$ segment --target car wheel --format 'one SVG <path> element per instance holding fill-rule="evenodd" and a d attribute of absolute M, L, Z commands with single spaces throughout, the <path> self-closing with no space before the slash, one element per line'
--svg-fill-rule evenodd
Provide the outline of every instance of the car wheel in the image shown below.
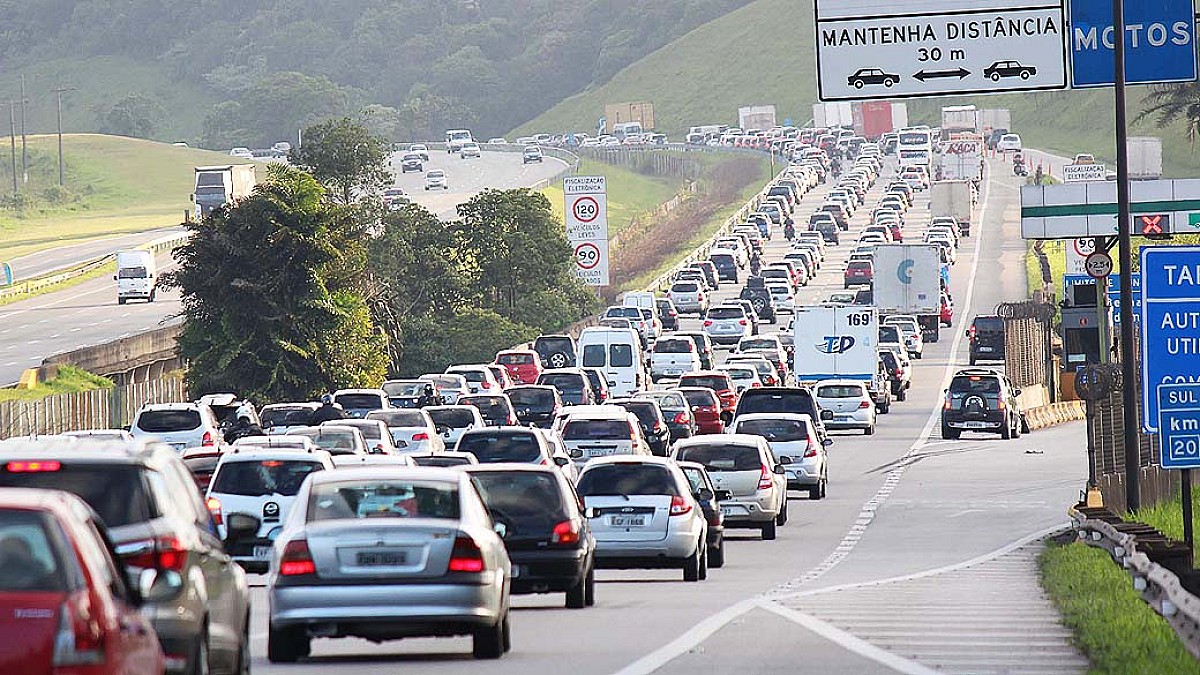
<path fill-rule="evenodd" d="M 990 79 L 994 82 L 999 82 L 1000 78 L 1000 74 L 997 72 L 993 72 L 990 77 Z"/>
<path fill-rule="evenodd" d="M 506 613 L 503 623 L 503 636 L 502 640 L 503 644 L 503 653 L 509 653 L 512 649 L 511 622 L 508 614 Z"/>
<path fill-rule="evenodd" d="M 777 526 L 782 526 L 786 524 L 788 520 L 788 506 L 786 492 L 785 492 L 783 505 L 777 515 L 775 521 Z"/>
<path fill-rule="evenodd" d="M 595 605 L 595 577 L 594 564 L 589 569 L 586 586 L 586 597 L 585 604 L 590 607 Z"/>
<path fill-rule="evenodd" d="M 555 352 L 549 356 L 548 362 L 552 368 L 558 369 L 568 367 L 568 358 L 566 354 L 562 352 Z"/>
<path fill-rule="evenodd" d="M 699 580 L 706 580 L 708 575 L 708 548 L 702 538 L 698 545 L 698 549 L 701 553 L 699 572 Z"/>
<path fill-rule="evenodd" d="M 589 568 L 583 579 L 577 584 L 566 591 L 566 607 L 570 609 L 580 609 L 586 607 L 589 593 L 589 588 L 594 582 L 592 570 Z"/>
<path fill-rule="evenodd" d="M 823 477 L 821 480 L 820 485 L 819 499 L 824 499 L 827 495 L 827 477 Z"/>
<path fill-rule="evenodd" d="M 775 520 L 772 519 L 762 527 L 762 539 L 767 541 L 776 540 L 777 528 Z"/>
<path fill-rule="evenodd" d="M 977 360 L 975 356 L 971 355 L 969 359 L 969 364 L 972 366 L 976 365 Z"/>
<path fill-rule="evenodd" d="M 907 394 L 905 388 L 902 387 L 896 397 L 897 400 L 902 402 L 906 400 Z"/>
<path fill-rule="evenodd" d="M 268 660 L 273 663 L 291 663 L 309 654 L 310 650 L 310 640 L 302 626 L 292 626 L 280 628 L 268 625 Z"/>
<path fill-rule="evenodd" d="M 700 581 L 700 568 L 703 545 L 699 545 L 693 553 L 683 561 L 683 580 L 689 582 Z"/>
<path fill-rule="evenodd" d="M 1020 76 L 1022 80 L 1028 80 L 1030 76 L 1030 72 L 1026 70 L 1021 72 Z"/>
<path fill-rule="evenodd" d="M 960 438 L 961 432 L 960 430 L 951 428 L 943 423 L 941 430 L 941 437 L 945 440 L 956 440 Z"/>
<path fill-rule="evenodd" d="M 473 635 L 473 656 L 477 659 L 496 659 L 501 657 L 504 651 L 505 634 L 507 630 L 508 616 L 507 611 L 495 625 L 481 628 L 476 630 Z"/>
<path fill-rule="evenodd" d="M 889 88 L 893 86 L 895 84 L 894 80 L 890 78 L 886 78 L 883 83 L 885 87 Z"/>
<path fill-rule="evenodd" d="M 923 359 L 923 352 L 918 352 L 913 355 L 913 358 L 919 360 Z"/>
<path fill-rule="evenodd" d="M 1013 430 L 1013 438 L 1019 438 L 1022 434 L 1022 427 L 1020 418 L 1019 417 L 1014 421 Z"/>
<path fill-rule="evenodd" d="M 879 408 L 879 412 L 882 414 L 888 414 L 890 411 L 890 401 L 883 403 Z"/>
<path fill-rule="evenodd" d="M 853 84 L 854 88 L 857 89 L 861 89 L 864 87 L 865 83 L 864 81 L 860 79 L 861 80 L 855 80 Z"/>
<path fill-rule="evenodd" d="M 709 562 L 708 563 L 710 568 L 720 568 L 724 566 L 725 558 L 725 549 L 723 535 L 715 548 L 711 548 L 708 553 Z"/>
<path fill-rule="evenodd" d="M 864 429 L 864 435 L 874 435 L 875 431 L 875 427 L 876 426 L 872 425 Z"/>
<path fill-rule="evenodd" d="M 126 303 L 126 299 L 124 298 L 118 298 L 118 303 L 119 305 L 123 305 Z"/>
<path fill-rule="evenodd" d="M 1021 414 L 1020 417 L 1021 433 L 1026 434 L 1031 432 L 1028 421 L 1024 414 Z"/>

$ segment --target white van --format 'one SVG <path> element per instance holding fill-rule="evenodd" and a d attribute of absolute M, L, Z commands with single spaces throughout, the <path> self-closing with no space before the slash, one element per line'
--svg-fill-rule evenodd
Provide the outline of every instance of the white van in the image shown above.
<path fill-rule="evenodd" d="M 604 372 L 609 382 L 611 397 L 628 397 L 642 388 L 646 380 L 641 340 L 635 329 L 600 327 L 591 327 L 583 330 L 577 344 L 577 366 L 583 368 L 597 368 Z"/>
<path fill-rule="evenodd" d="M 153 303 L 156 295 L 157 271 L 153 252 L 148 250 L 136 249 L 130 250 L 118 251 L 116 255 L 117 273 L 114 277 L 117 283 L 117 294 L 118 304 L 124 305 L 129 299 L 143 299 Z"/>

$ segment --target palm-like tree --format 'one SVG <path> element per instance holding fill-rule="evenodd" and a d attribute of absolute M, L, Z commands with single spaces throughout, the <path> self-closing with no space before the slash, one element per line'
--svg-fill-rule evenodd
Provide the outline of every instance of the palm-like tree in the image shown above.
<path fill-rule="evenodd" d="M 1157 116 L 1156 125 L 1161 129 L 1181 120 L 1185 123 L 1185 136 L 1194 150 L 1197 142 L 1200 138 L 1200 83 L 1188 82 L 1190 83 L 1154 85 L 1145 100 L 1145 108 L 1136 118 L 1137 122 L 1151 116 Z"/>

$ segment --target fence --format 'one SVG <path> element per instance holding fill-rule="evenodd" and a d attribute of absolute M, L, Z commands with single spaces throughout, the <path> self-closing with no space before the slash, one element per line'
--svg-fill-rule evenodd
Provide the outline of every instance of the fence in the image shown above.
<path fill-rule="evenodd" d="M 581 148 L 578 153 L 583 157 L 608 164 L 629 169 L 641 174 L 682 177 L 693 180 L 699 178 L 703 170 L 703 163 L 678 151 L 667 152 L 647 149 L 627 148 Z"/>
<path fill-rule="evenodd" d="M 55 434 L 73 430 L 127 427 L 131 423 L 134 415 L 143 404 L 187 401 L 185 383 L 181 378 L 166 378 L 106 389 L 50 396 L 37 400 L 23 401 L 17 400 L 0 402 L 0 439 L 18 436 Z"/>

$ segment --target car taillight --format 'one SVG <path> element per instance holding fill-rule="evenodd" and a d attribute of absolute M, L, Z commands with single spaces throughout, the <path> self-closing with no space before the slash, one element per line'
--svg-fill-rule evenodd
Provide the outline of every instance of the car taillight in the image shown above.
<path fill-rule="evenodd" d="M 688 424 L 689 420 L 686 412 L 680 412 L 675 415 L 674 420 L 674 424 Z"/>
<path fill-rule="evenodd" d="M 455 540 L 448 568 L 452 572 L 458 572 L 477 573 L 485 570 L 485 564 L 482 551 L 478 545 L 470 536 L 459 536 Z"/>
<path fill-rule="evenodd" d="M 180 572 L 184 568 L 187 556 L 187 551 L 176 537 L 167 535 L 151 540 L 146 540 L 123 545 L 122 548 L 138 550 L 135 554 L 122 557 L 127 566 L 148 569 L 154 569 Z"/>
<path fill-rule="evenodd" d="M 212 433 L 206 430 L 202 437 L 201 446 L 204 447 L 210 447 L 214 445 L 214 439 Z"/>
<path fill-rule="evenodd" d="M 1006 409 L 1006 404 L 1004 400 L 999 400 L 997 403 L 997 409 L 1002 410 Z"/>
<path fill-rule="evenodd" d="M 944 402 L 943 409 L 948 411 L 952 409 L 952 401 L 950 397 L 947 397 Z"/>
<path fill-rule="evenodd" d="M 692 506 L 683 496 L 677 495 L 672 497 L 670 505 L 670 516 L 675 516 L 684 515 L 688 513 L 692 510 Z"/>
<path fill-rule="evenodd" d="M 897 378 L 902 377 L 904 371 L 900 368 L 896 368 L 898 369 L 895 369 L 894 373 Z"/>
<path fill-rule="evenodd" d="M 60 615 L 54 643 L 53 666 L 60 667 L 95 665 L 101 664 L 105 661 L 104 630 L 91 605 L 91 599 L 87 592 L 81 590 L 72 594 L 60 607 Z"/>
<path fill-rule="evenodd" d="M 491 384 L 491 383 L 487 381 L 483 381 L 480 386 L 484 389 L 490 389 L 492 385 Z"/>
<path fill-rule="evenodd" d="M 518 421 L 515 416 L 510 415 L 506 420 L 506 424 L 510 426 L 514 426 L 518 424 Z"/>
<path fill-rule="evenodd" d="M 866 409 L 870 407 L 871 406 L 871 402 L 867 400 L 864 400 L 860 402 L 859 409 Z"/>
<path fill-rule="evenodd" d="M 710 327 L 715 323 L 711 320 L 705 320 L 703 324 L 704 327 Z"/>
<path fill-rule="evenodd" d="M 747 325 L 748 323 L 749 322 L 745 319 L 741 319 L 743 320 L 739 320 L 739 324 L 743 326 Z"/>
<path fill-rule="evenodd" d="M 55 472 L 61 470 L 61 463 L 57 461 L 15 461 L 9 462 L 5 465 L 6 470 L 11 473 Z"/>
<path fill-rule="evenodd" d="M 316 573 L 316 567 L 305 538 L 291 540 L 286 544 L 280 559 L 279 574 L 283 576 L 291 576 L 312 575 Z"/>
<path fill-rule="evenodd" d="M 571 545 L 580 542 L 580 529 L 578 523 L 572 520 L 566 520 L 558 523 L 554 526 L 551 539 L 551 543 L 559 545 Z"/>
<path fill-rule="evenodd" d="M 425 432 L 418 432 L 412 436 L 412 441 L 424 441 L 429 439 L 429 435 Z"/>
<path fill-rule="evenodd" d="M 217 525 L 222 525 L 223 521 L 222 506 L 220 500 L 214 497 L 211 497 L 206 500 L 207 507 L 211 515 L 213 522 Z"/>
<path fill-rule="evenodd" d="M 818 445 L 811 436 L 808 440 L 804 457 L 806 458 L 817 457 L 817 449 Z"/>
<path fill-rule="evenodd" d="M 774 484 L 770 467 L 764 464 L 761 467 L 760 481 L 757 489 L 762 490 L 772 488 Z"/>

